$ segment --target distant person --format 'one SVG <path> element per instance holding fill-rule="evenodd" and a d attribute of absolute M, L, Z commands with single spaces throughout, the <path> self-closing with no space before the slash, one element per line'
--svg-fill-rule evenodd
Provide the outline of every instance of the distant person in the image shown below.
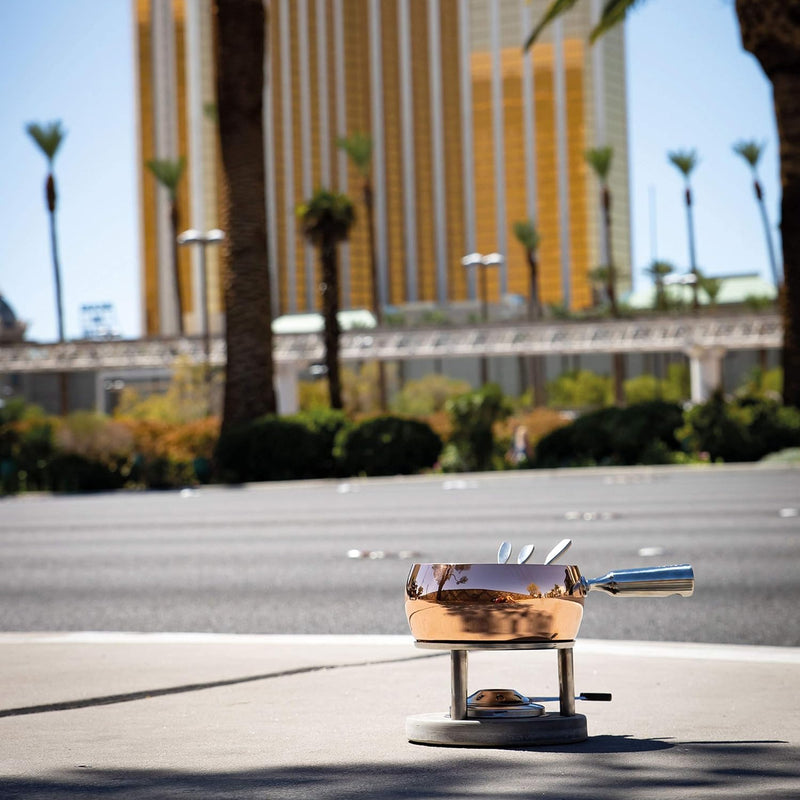
<path fill-rule="evenodd" d="M 527 428 L 523 425 L 518 425 L 514 430 L 510 449 L 508 455 L 508 460 L 516 466 L 530 459 L 530 447 Z"/>

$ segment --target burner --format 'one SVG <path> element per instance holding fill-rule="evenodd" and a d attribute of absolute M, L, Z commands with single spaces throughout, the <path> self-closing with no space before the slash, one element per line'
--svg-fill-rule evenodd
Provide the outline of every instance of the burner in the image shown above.
<path fill-rule="evenodd" d="M 480 719 L 493 718 L 527 718 L 540 716 L 546 712 L 544 706 L 537 704 L 513 689 L 484 689 L 474 693 L 467 698 L 467 717 Z"/>

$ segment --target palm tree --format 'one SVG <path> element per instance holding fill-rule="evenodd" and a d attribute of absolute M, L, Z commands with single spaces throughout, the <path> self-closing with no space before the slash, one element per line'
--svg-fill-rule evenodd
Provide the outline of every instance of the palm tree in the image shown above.
<path fill-rule="evenodd" d="M 519 220 L 514 223 L 513 230 L 515 236 L 524 249 L 529 271 L 528 320 L 533 321 L 540 319 L 542 311 L 539 290 L 538 259 L 538 249 L 541 237 L 533 220 Z M 543 356 L 530 355 L 528 359 L 529 378 L 535 405 L 544 405 L 546 401 Z M 519 367 L 522 369 L 522 360 Z"/>
<path fill-rule="evenodd" d="M 616 277 L 612 249 L 611 208 L 611 196 L 608 184 L 608 177 L 613 157 L 613 148 L 609 146 L 604 146 L 587 150 L 584 155 L 587 162 L 594 172 L 600 184 L 600 200 L 603 216 L 605 253 L 604 254 L 604 262 L 607 267 L 606 280 L 606 289 L 612 314 L 615 318 L 619 316 L 616 294 Z"/>
<path fill-rule="evenodd" d="M 313 245 L 319 248 L 321 267 L 321 278 L 320 287 L 325 325 L 325 356 L 331 409 L 342 409 L 341 386 L 339 363 L 339 338 L 340 332 L 337 314 L 339 309 L 338 257 L 337 250 L 338 244 L 347 239 L 355 219 L 354 208 L 351 200 L 346 195 L 334 193 L 326 189 L 318 189 L 307 203 L 298 206 L 297 211 L 303 233 Z"/>
<path fill-rule="evenodd" d="M 54 272 L 58 333 L 58 342 L 65 341 L 64 328 L 62 291 L 55 216 L 57 201 L 57 194 L 53 168 L 55 156 L 66 134 L 61 128 L 61 121 L 54 121 L 46 124 L 30 123 L 26 126 L 26 130 L 45 155 L 48 163 L 48 173 L 45 183 L 45 195 L 50 221 L 51 252 Z M 68 409 L 67 373 L 61 372 L 58 379 L 60 411 L 62 415 L 66 414 Z"/>
<path fill-rule="evenodd" d="M 655 310 L 663 311 L 667 309 L 668 304 L 664 279 L 669 275 L 674 272 L 674 266 L 668 262 L 659 260 L 655 260 L 643 271 L 653 279 L 656 291 L 655 298 Z"/>
<path fill-rule="evenodd" d="M 168 191 L 170 206 L 170 230 L 173 274 L 177 312 L 178 331 L 179 335 L 183 336 L 183 313 L 184 307 L 179 266 L 177 237 L 180 225 L 180 218 L 177 194 L 178 190 L 178 185 L 185 169 L 186 158 L 182 156 L 178 159 L 151 159 L 146 162 L 146 166 L 154 176 L 159 184 Z"/>
<path fill-rule="evenodd" d="M 755 56 L 773 87 L 773 98 L 780 144 L 781 181 L 782 187 L 781 220 L 784 278 L 782 311 L 783 319 L 783 340 L 782 363 L 784 375 L 783 396 L 785 404 L 800 407 L 800 227 L 795 223 L 800 217 L 800 105 L 796 102 L 800 92 L 800 0 L 735 0 L 743 47 Z M 607 0 L 602 10 L 600 21 L 589 37 L 592 42 L 623 20 L 637 0 Z M 554 19 L 574 6 L 577 0 L 553 0 L 525 43 L 525 49 L 529 48 L 544 28 Z"/>
<path fill-rule="evenodd" d="M 272 308 L 266 229 L 263 112 L 265 42 L 269 41 L 263 0 L 216 0 L 217 86 L 221 154 L 225 188 L 222 226 L 226 233 L 225 261 L 223 275 L 226 320 L 225 331 L 227 353 L 225 391 L 222 425 L 223 431 L 276 411 L 272 346 Z"/>
<path fill-rule="evenodd" d="M 690 272 L 696 277 L 693 285 L 693 309 L 699 308 L 699 275 L 696 262 L 692 205 L 692 196 L 690 182 L 690 176 L 699 161 L 695 149 L 687 151 L 673 151 L 668 153 L 668 159 L 683 175 L 685 183 L 685 200 L 687 215 L 687 224 L 690 262 Z"/>
<path fill-rule="evenodd" d="M 541 306 L 538 283 L 538 249 L 540 242 L 540 235 L 533 220 L 521 220 L 514 223 L 513 230 L 515 236 L 524 249 L 529 269 L 528 319 L 532 321 L 539 319 L 541 315 Z"/>
<path fill-rule="evenodd" d="M 51 251 L 53 262 L 58 330 L 58 342 L 64 342 L 64 330 L 62 292 L 55 217 L 57 202 L 57 195 L 53 167 L 55 156 L 66 134 L 61 129 L 61 121 L 55 121 L 42 125 L 35 123 L 30 123 L 26 126 L 26 130 L 45 155 L 48 163 L 48 173 L 45 184 L 45 196 L 50 219 Z"/>
<path fill-rule="evenodd" d="M 739 141 L 733 147 L 734 152 L 741 156 L 751 168 L 755 195 L 758 203 L 765 232 L 770 265 L 776 289 L 780 287 L 780 279 L 777 267 L 770 226 L 762 189 L 758 176 L 757 167 L 764 146 L 754 141 Z"/>
<path fill-rule="evenodd" d="M 361 179 L 363 200 L 367 219 L 370 257 L 370 270 L 373 310 L 378 326 L 382 325 L 382 311 L 378 280 L 378 270 L 374 216 L 373 189 L 371 179 L 372 156 L 373 146 L 371 136 L 360 131 L 355 131 L 347 137 L 339 137 L 336 144 L 345 152 L 356 169 Z M 384 361 L 378 360 L 379 402 L 381 410 L 387 410 L 387 393 Z"/>

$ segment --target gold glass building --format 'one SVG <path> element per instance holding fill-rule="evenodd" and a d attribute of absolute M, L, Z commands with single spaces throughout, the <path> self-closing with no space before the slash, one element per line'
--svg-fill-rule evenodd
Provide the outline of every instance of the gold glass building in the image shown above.
<path fill-rule="evenodd" d="M 555 24 L 526 57 L 520 45 L 543 9 L 545 1 L 509 0 L 265 0 L 268 18 L 265 99 L 266 212 L 275 315 L 318 309 L 316 254 L 301 237 L 294 208 L 321 185 L 350 195 L 357 206 L 357 222 L 341 258 L 342 308 L 372 308 L 368 234 L 358 174 L 336 142 L 357 130 L 369 134 L 373 143 L 372 167 L 379 294 L 383 307 L 448 306 L 481 299 L 478 277 L 461 263 L 466 253 L 501 253 L 504 263 L 488 272 L 489 302 L 496 303 L 511 295 L 528 296 L 527 255 L 512 233 L 515 220 L 534 219 L 539 231 L 540 293 L 543 301 L 579 309 L 592 303 L 588 271 L 603 263 L 598 183 L 583 157 L 585 149 L 607 143 L 615 149 L 610 184 L 613 200 L 613 253 L 622 292 L 630 285 L 630 239 L 623 29 L 619 27 L 590 49 L 586 39 L 601 0 L 586 0 Z M 136 12 L 141 164 L 152 158 L 187 158 L 187 169 L 179 189 L 180 227 L 206 230 L 218 226 L 219 178 L 211 0 L 133 0 Z M 143 243 L 143 310 L 147 335 L 176 332 L 169 199 L 143 166 L 140 184 Z M 200 331 L 198 253 L 182 250 L 179 257 L 186 332 Z M 207 248 L 212 330 L 222 326 L 218 253 Z"/>

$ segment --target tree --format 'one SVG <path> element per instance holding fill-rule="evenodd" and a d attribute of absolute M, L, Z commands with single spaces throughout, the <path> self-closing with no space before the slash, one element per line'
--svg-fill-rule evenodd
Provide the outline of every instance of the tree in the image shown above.
<path fill-rule="evenodd" d="M 355 131 L 347 137 L 338 137 L 337 144 L 347 155 L 359 174 L 362 184 L 362 194 L 367 219 L 370 260 L 370 272 L 373 310 L 378 326 L 382 324 L 383 319 L 379 288 L 374 213 L 373 191 L 371 179 L 372 157 L 373 146 L 371 136 L 360 131 Z M 387 393 L 384 361 L 378 360 L 379 398 L 381 410 L 387 410 Z"/>
<path fill-rule="evenodd" d="M 655 309 L 661 311 L 666 310 L 668 306 L 664 278 L 674 272 L 674 268 L 672 264 L 668 262 L 659 260 L 655 260 L 643 271 L 653 279 L 656 291 L 655 298 Z"/>
<path fill-rule="evenodd" d="M 754 141 L 739 141 L 733 146 L 733 150 L 745 160 L 751 169 L 753 180 L 754 191 L 758 204 L 764 228 L 770 265 L 772 274 L 776 289 L 780 289 L 780 279 L 775 256 L 770 225 L 762 188 L 758 176 L 757 166 L 764 146 Z"/>
<path fill-rule="evenodd" d="M 170 206 L 170 225 L 173 278 L 175 286 L 175 298 L 177 310 L 178 333 L 182 336 L 184 331 L 183 322 L 184 303 L 180 276 L 177 238 L 180 225 L 180 216 L 177 196 L 178 186 L 185 168 L 186 158 L 182 156 L 178 159 L 151 159 L 146 162 L 146 166 L 154 176 L 159 184 L 168 191 Z"/>
<path fill-rule="evenodd" d="M 222 426 L 223 431 L 277 410 L 273 381 L 272 328 L 272 307 L 266 231 L 263 105 L 265 43 L 269 40 L 263 0 L 216 0 L 217 42 L 217 91 L 225 201 L 222 214 L 226 240 L 223 280 L 226 321 L 225 331 L 227 354 L 225 391 Z"/>
<path fill-rule="evenodd" d="M 339 310 L 338 244 L 348 238 L 350 230 L 355 220 L 354 208 L 351 200 L 345 195 L 332 192 L 326 189 L 318 189 L 308 201 L 297 208 L 303 234 L 319 249 L 321 268 L 320 287 L 325 325 L 324 333 L 326 365 L 331 409 L 342 409 L 341 384 L 339 362 L 339 340 L 340 332 L 337 314 Z"/>
<path fill-rule="evenodd" d="M 781 225 L 784 277 L 782 296 L 783 338 L 782 360 L 784 372 L 783 400 L 786 404 L 800 407 L 800 227 L 795 223 L 800 217 L 800 104 L 796 101 L 800 94 L 800 0 L 735 0 L 743 47 L 755 56 L 773 87 L 773 96 L 780 146 L 780 167 L 782 191 L 781 208 Z M 637 0 L 607 0 L 598 24 L 589 36 L 592 42 L 623 20 Z M 554 19 L 574 6 L 577 0 L 553 0 L 525 43 L 525 49 L 529 48 L 544 28 Z"/>
<path fill-rule="evenodd" d="M 521 220 L 515 222 L 513 226 L 514 235 L 523 247 L 528 265 L 529 275 L 528 319 L 532 321 L 541 318 L 541 303 L 539 295 L 538 277 L 538 249 L 541 237 L 533 220 Z"/>
<path fill-rule="evenodd" d="M 692 285 L 693 293 L 693 307 L 696 311 L 699 307 L 699 284 L 700 276 L 697 268 L 694 235 L 694 229 L 692 207 L 692 196 L 690 182 L 690 176 L 698 162 L 697 155 L 695 150 L 687 151 L 673 151 L 668 153 L 668 160 L 683 174 L 685 185 L 685 201 L 686 207 L 690 265 L 690 271 L 696 278 Z"/>
<path fill-rule="evenodd" d="M 53 262 L 58 331 L 58 342 L 64 342 L 63 306 L 60 269 L 55 215 L 57 204 L 57 196 L 55 180 L 53 173 L 54 159 L 66 133 L 61 130 L 61 121 L 55 121 L 42 125 L 35 123 L 30 123 L 26 126 L 26 130 L 44 154 L 48 163 L 48 173 L 45 183 L 45 197 L 50 219 L 51 253 Z"/>
<path fill-rule="evenodd" d="M 608 183 L 608 177 L 613 157 L 613 148 L 608 146 L 589 149 L 585 153 L 585 158 L 595 174 L 600 185 L 600 201 L 603 218 L 605 251 L 603 255 L 606 268 L 606 288 L 612 316 L 616 318 L 619 314 L 616 295 L 616 276 L 612 248 L 611 209 L 611 195 Z"/>
<path fill-rule="evenodd" d="M 50 226 L 51 250 L 53 265 L 59 342 L 65 342 L 62 291 L 55 215 L 57 204 L 57 194 L 53 168 L 55 156 L 66 134 L 61 128 L 61 121 L 54 121 L 46 124 L 30 123 L 26 126 L 26 130 L 45 155 L 48 165 L 48 173 L 45 183 L 45 198 L 49 214 Z M 66 415 L 68 405 L 67 390 L 67 375 L 62 372 L 59 376 L 60 412 Z"/>
<path fill-rule="evenodd" d="M 532 321 L 540 319 L 542 311 L 539 290 L 538 259 L 538 249 L 540 242 L 540 235 L 533 220 L 521 220 L 515 222 L 513 227 L 514 235 L 524 248 L 529 271 L 528 319 Z M 535 403 L 544 405 L 545 399 L 544 368 L 543 357 L 531 355 L 528 360 L 528 369 Z"/>

